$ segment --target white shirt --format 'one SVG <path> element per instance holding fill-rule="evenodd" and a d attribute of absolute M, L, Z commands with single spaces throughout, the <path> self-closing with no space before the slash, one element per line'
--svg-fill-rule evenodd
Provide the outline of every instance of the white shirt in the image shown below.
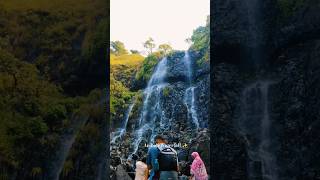
<path fill-rule="evenodd" d="M 146 173 L 147 167 L 147 165 L 141 161 L 137 161 L 136 163 L 136 167 L 135 172 L 136 172 L 135 176 L 135 180 L 145 180 L 146 176 L 145 171 Z"/>

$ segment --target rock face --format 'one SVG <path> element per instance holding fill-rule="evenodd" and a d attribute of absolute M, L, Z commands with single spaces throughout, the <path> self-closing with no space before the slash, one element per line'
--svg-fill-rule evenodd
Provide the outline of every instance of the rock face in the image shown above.
<path fill-rule="evenodd" d="M 116 179 L 127 180 L 131 180 L 131 178 L 125 170 L 122 165 L 118 165 L 117 167 L 116 174 Z"/>
<path fill-rule="evenodd" d="M 239 70 L 233 65 L 222 63 L 214 67 L 213 71 L 214 73 L 214 79 L 212 80 L 213 86 L 213 96 L 212 100 L 213 104 L 212 108 L 213 112 L 213 118 L 210 129 L 212 129 L 211 136 L 211 154 L 213 161 L 211 161 L 213 169 L 211 169 L 213 173 L 213 179 L 247 179 L 246 168 L 246 148 L 244 138 L 239 135 L 233 123 L 236 110 L 238 107 L 240 100 L 241 89 L 243 88 L 242 82 L 243 80 L 238 76 Z"/>
<path fill-rule="evenodd" d="M 278 57 L 278 61 L 283 62 L 283 65 L 279 67 L 275 70 L 279 79 L 272 93 L 272 111 L 277 137 L 279 144 L 277 153 L 279 170 L 281 170 L 280 176 L 284 179 L 315 179 L 319 178 L 320 164 L 317 160 L 320 155 L 318 150 L 319 146 L 319 138 L 320 133 L 316 130 L 320 127 L 320 105 L 319 101 L 320 97 L 320 52 L 320 40 L 313 40 L 288 48 Z"/>
<path fill-rule="evenodd" d="M 145 156 L 148 148 L 144 145 L 149 145 L 153 143 L 153 137 L 159 133 L 165 136 L 169 144 L 174 145 L 178 153 L 179 161 L 184 169 L 183 171 L 187 174 L 190 170 L 188 165 L 191 160 L 191 153 L 195 151 L 199 152 L 207 167 L 209 172 L 210 165 L 209 161 L 210 153 L 209 148 L 210 135 L 208 130 L 209 114 L 208 116 L 210 76 L 209 75 L 209 64 L 203 64 L 199 65 L 196 61 L 199 59 L 191 52 L 187 53 L 183 52 L 175 52 L 158 63 L 148 84 L 143 91 L 141 100 L 134 105 L 133 110 L 137 115 L 131 114 L 129 120 L 129 124 L 123 136 L 115 140 L 111 147 L 111 157 L 115 157 L 111 161 L 111 169 L 121 164 L 125 164 L 129 158 L 130 160 L 133 154 L 138 155 L 140 159 Z"/>
<path fill-rule="evenodd" d="M 255 55 L 251 52 L 264 53 L 260 50 L 264 47 L 264 50 L 272 44 L 271 38 L 273 34 L 272 26 L 274 25 L 275 4 L 275 0 L 246 0 L 242 1 L 228 0 L 214 0 L 211 4 L 212 13 L 211 16 L 211 31 L 214 41 L 212 41 L 211 45 L 214 50 L 213 56 L 214 54 L 213 63 L 226 62 L 245 66 L 254 65 Z"/>
<path fill-rule="evenodd" d="M 319 29 L 320 31 L 320 24 L 319 1 L 307 0 L 302 4 L 301 4 L 299 8 L 295 9 L 291 16 L 285 19 L 280 23 L 278 23 L 278 30 L 274 33 L 275 40 L 273 40 L 275 45 L 277 49 L 284 48 L 288 46 L 296 44 L 301 41 L 305 41 L 309 40 L 318 39 L 320 38 Z"/>
<path fill-rule="evenodd" d="M 260 15 L 267 18 L 260 18 L 260 29 L 253 31 L 246 27 L 252 25 L 245 12 L 249 12 L 252 7 L 244 6 L 246 1 L 216 0 L 212 4 L 213 11 L 212 20 L 213 24 L 212 31 L 213 38 L 211 75 L 213 84 L 212 105 L 213 118 L 210 125 L 211 129 L 211 166 L 213 174 L 213 179 L 264 179 L 286 180 L 293 179 L 318 179 L 320 170 L 319 151 L 319 131 L 315 131 L 320 125 L 319 113 L 320 109 L 319 104 L 320 94 L 319 87 L 320 73 L 319 69 L 320 63 L 320 31 L 319 24 L 320 9 L 319 2 L 308 0 L 284 19 L 280 19 L 281 7 L 277 1 L 260 1 L 260 11 Z M 263 95 L 260 82 L 269 82 L 267 94 Z M 259 62 L 260 66 L 255 66 L 252 60 L 257 62 L 257 57 L 265 60 Z M 243 116 L 261 111 L 255 117 Z M 248 90 L 253 84 L 257 84 L 248 95 Z M 261 102 L 266 101 L 265 111 L 263 111 Z M 241 123 L 245 122 L 248 128 L 244 128 Z M 244 110 L 247 106 L 249 112 Z"/>
<path fill-rule="evenodd" d="M 173 54 L 168 57 L 167 68 L 168 66 L 167 72 L 166 79 L 167 77 L 167 82 L 171 82 L 174 83 L 179 81 L 186 82 L 188 81 L 188 79 L 186 75 L 186 68 L 183 61 L 182 60 L 185 55 L 186 54 L 182 51 Z"/>

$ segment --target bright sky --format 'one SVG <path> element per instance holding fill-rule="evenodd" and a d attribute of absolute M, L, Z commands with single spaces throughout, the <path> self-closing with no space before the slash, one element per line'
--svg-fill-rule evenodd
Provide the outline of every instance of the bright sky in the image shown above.
<path fill-rule="evenodd" d="M 210 0 L 110 0 L 111 36 L 111 41 L 119 40 L 123 42 L 128 50 L 134 49 L 135 50 L 143 51 L 144 49 L 142 44 L 148 37 L 152 37 L 155 41 L 156 45 L 163 43 L 169 43 L 174 49 L 181 50 L 185 50 L 190 46 L 184 40 L 191 37 L 193 30 L 200 26 L 205 25 L 206 19 L 210 12 Z"/>

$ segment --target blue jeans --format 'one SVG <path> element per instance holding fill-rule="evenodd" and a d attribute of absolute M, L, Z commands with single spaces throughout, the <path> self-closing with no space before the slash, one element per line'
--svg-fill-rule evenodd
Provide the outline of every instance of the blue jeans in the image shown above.
<path fill-rule="evenodd" d="M 176 171 L 161 171 L 160 174 L 160 180 L 178 180 L 178 172 Z"/>

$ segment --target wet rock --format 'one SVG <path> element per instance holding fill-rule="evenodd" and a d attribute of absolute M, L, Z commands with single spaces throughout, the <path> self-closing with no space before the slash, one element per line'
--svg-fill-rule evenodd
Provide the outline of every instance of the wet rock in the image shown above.
<path fill-rule="evenodd" d="M 132 179 L 125 170 L 123 166 L 124 165 L 118 165 L 117 168 L 116 172 L 116 176 L 117 180 L 132 180 Z"/>
<path fill-rule="evenodd" d="M 255 63 L 251 53 L 255 51 L 260 51 L 259 53 L 268 52 L 269 51 L 261 51 L 261 48 L 267 49 L 272 46 L 273 46 L 274 26 L 276 18 L 276 0 L 253 1 L 247 0 L 243 1 L 225 0 L 216 0 L 211 3 L 212 13 L 211 18 L 211 30 L 213 31 L 214 37 L 212 41 L 212 47 L 215 51 L 212 55 L 213 63 L 219 63 L 226 62 L 240 65 L 246 68 L 254 66 Z"/>
<path fill-rule="evenodd" d="M 279 142 L 277 150 L 278 166 L 281 178 L 303 177 L 308 179 L 315 179 L 320 176 L 316 175 L 319 171 L 320 163 L 313 160 L 320 155 L 319 151 L 315 150 L 319 144 L 315 137 L 320 135 L 314 128 L 319 127 L 320 105 L 318 100 L 320 97 L 320 82 L 320 74 L 319 70 L 320 66 L 320 40 L 314 40 L 288 48 L 281 56 L 282 65 L 277 68 L 276 72 L 279 79 L 273 87 L 272 94 L 272 109 L 274 121 L 274 125 L 276 128 L 276 133 L 274 136 L 278 138 Z"/>
<path fill-rule="evenodd" d="M 167 73 L 166 78 L 167 82 L 172 83 L 180 81 L 187 82 L 186 72 L 187 70 L 184 65 L 183 59 L 184 55 L 184 52 L 177 52 L 166 58 L 168 59 L 167 64 Z"/>
<path fill-rule="evenodd" d="M 244 63 L 248 53 L 245 46 L 249 47 L 252 39 L 246 38 L 244 13 L 242 3 L 245 1 L 217 1 L 213 3 L 213 30 L 215 37 L 213 41 L 213 59 L 212 74 L 214 78 L 210 82 L 214 84 L 212 102 L 213 120 L 211 125 L 212 129 L 212 169 L 214 173 L 214 179 L 248 179 L 247 162 L 251 160 L 248 155 L 248 142 L 256 143 L 256 138 L 241 134 L 237 128 L 237 121 L 241 116 L 240 98 L 245 86 L 259 79 L 272 79 L 273 83 L 269 88 L 269 108 L 272 127 L 270 134 L 272 147 L 276 157 L 276 173 L 278 173 L 278 179 L 319 179 L 319 162 L 314 160 L 320 156 L 316 148 L 319 148 L 319 132 L 314 130 L 319 127 L 320 105 L 318 100 L 320 96 L 320 74 L 319 70 L 320 64 L 320 45 L 319 41 L 320 37 L 319 28 L 320 7 L 318 1 L 306 1 L 297 8 L 291 11 L 292 15 L 278 24 L 271 19 L 263 20 L 262 25 L 263 29 L 260 41 L 264 53 L 269 52 L 264 56 L 270 64 L 257 70 L 249 72 L 241 67 Z M 257 161 L 253 163 L 255 171 L 254 176 L 261 178 L 261 161 Z M 263 16 L 275 12 L 263 12 Z M 274 37 L 270 37 L 270 32 L 275 32 Z"/>

